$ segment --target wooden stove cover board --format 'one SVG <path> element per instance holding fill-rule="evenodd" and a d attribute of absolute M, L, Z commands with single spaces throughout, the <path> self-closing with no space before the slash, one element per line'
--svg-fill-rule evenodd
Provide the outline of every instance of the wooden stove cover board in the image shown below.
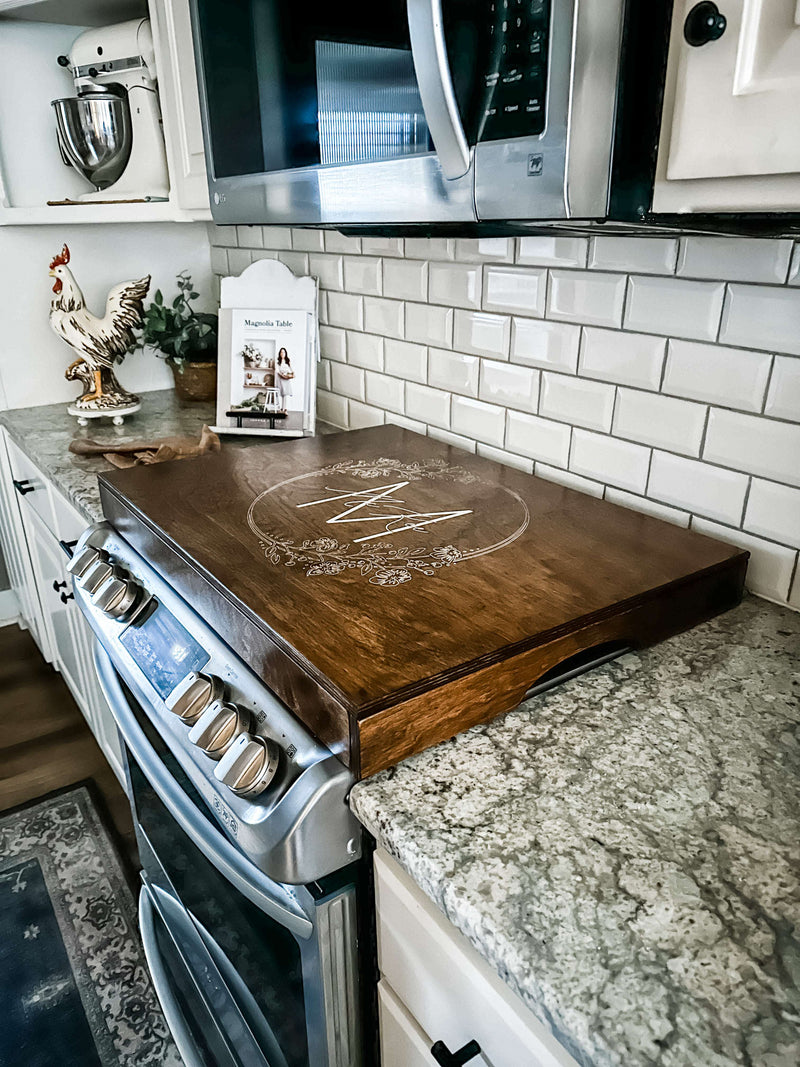
<path fill-rule="evenodd" d="M 463 452 L 401 428 L 388 426 L 303 440 L 269 448 L 226 449 L 211 456 L 113 472 L 100 477 L 140 515 L 238 600 L 280 644 L 301 653 L 357 718 L 576 628 L 702 572 L 742 563 L 747 554 L 731 546 Z"/>

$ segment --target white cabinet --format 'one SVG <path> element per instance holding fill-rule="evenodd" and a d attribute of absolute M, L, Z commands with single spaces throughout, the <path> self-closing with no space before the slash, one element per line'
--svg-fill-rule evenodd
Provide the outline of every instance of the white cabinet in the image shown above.
<path fill-rule="evenodd" d="M 689 45 L 684 34 L 685 19 L 697 0 L 678 0 L 674 7 L 663 118 L 653 205 L 658 212 L 749 210 L 800 210 L 800 40 L 800 5 L 794 0 L 720 0 L 719 9 L 728 22 L 722 36 L 699 46 Z"/>
<path fill-rule="evenodd" d="M 379 849 L 374 857 L 377 919 L 382 1067 L 437 1067 L 430 1050 L 436 1041 L 443 1041 L 452 1054 L 474 1040 L 481 1049 L 469 1062 L 469 1067 L 575 1067 L 576 1062 L 453 926 L 442 915 L 388 854 Z"/>
<path fill-rule="evenodd" d="M 67 556 L 64 546 L 76 541 L 88 524 L 69 502 L 55 489 L 33 463 L 4 433 L 0 433 L 0 535 L 11 581 L 19 603 L 22 621 L 30 630 L 46 658 L 61 673 L 111 766 L 124 786 L 124 773 L 119 739 L 113 716 L 99 686 L 93 660 L 93 634 L 73 599 L 71 579 L 66 570 Z M 21 486 L 22 492 L 14 487 L 15 480 Z"/>

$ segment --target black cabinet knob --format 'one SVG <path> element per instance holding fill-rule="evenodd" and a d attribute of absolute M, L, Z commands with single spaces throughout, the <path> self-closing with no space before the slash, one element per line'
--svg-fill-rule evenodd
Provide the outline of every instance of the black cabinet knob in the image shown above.
<path fill-rule="evenodd" d="M 29 479 L 17 480 L 12 478 L 12 482 L 17 492 L 22 496 L 26 495 L 28 493 L 35 491 L 36 486 L 32 484 Z"/>
<path fill-rule="evenodd" d="M 65 589 L 67 586 L 67 581 L 58 581 L 57 579 L 53 581 L 52 586 L 54 591 L 57 592 L 61 589 Z"/>
<path fill-rule="evenodd" d="M 74 593 L 72 592 L 68 593 L 68 594 L 62 591 L 60 594 L 60 599 L 63 604 L 67 604 L 69 601 L 74 599 Z"/>
<path fill-rule="evenodd" d="M 480 1054 L 481 1050 L 479 1044 L 472 1039 L 460 1049 L 455 1052 L 451 1052 L 443 1041 L 438 1041 L 431 1047 L 431 1053 L 436 1062 L 441 1067 L 461 1067 Z"/>
<path fill-rule="evenodd" d="M 725 15 L 721 14 L 716 4 L 708 0 L 702 0 L 689 11 L 684 24 L 684 37 L 688 44 L 694 47 L 700 47 L 712 41 L 718 40 L 723 34 L 727 26 L 727 21 Z"/>

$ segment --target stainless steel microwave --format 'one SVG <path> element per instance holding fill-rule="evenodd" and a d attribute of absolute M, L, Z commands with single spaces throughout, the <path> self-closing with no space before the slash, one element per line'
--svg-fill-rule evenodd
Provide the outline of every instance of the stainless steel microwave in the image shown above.
<path fill-rule="evenodd" d="M 672 0 L 345 0 L 192 0 L 192 14 L 213 217 L 220 223 L 360 227 L 490 223 L 533 220 L 638 219 L 649 208 Z"/>

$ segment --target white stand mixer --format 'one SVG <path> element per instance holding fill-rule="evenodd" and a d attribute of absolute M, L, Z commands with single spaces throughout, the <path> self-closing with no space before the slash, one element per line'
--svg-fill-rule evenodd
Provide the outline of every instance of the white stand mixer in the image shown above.
<path fill-rule="evenodd" d="M 68 56 L 58 56 L 59 64 L 70 69 L 77 95 L 51 101 L 56 118 L 59 145 L 64 163 L 73 167 L 95 186 L 95 191 L 79 196 L 81 202 L 167 200 L 170 193 L 165 148 L 157 90 L 157 76 L 151 27 L 148 19 L 137 19 L 109 27 L 87 30 L 76 39 Z"/>

